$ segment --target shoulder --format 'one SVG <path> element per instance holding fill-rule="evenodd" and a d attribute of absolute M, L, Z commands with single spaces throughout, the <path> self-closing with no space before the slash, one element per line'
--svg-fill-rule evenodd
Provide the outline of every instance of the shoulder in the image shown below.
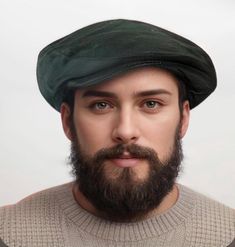
<path fill-rule="evenodd" d="M 61 233 L 59 221 L 60 213 L 60 208 L 57 202 L 57 194 L 66 189 L 69 184 L 65 184 L 44 190 L 31 195 L 25 198 L 17 203 L 13 205 L 8 205 L 0 208 L 0 237 L 7 245 L 12 246 L 16 246 L 16 244 L 24 246 L 29 246 L 23 243 L 32 241 L 31 245 L 34 244 L 36 240 L 46 238 L 48 242 L 62 241 L 62 239 L 54 239 L 53 232 Z M 33 239 L 36 235 L 37 239 Z M 52 233 L 50 231 L 53 229 Z"/>
<path fill-rule="evenodd" d="M 235 210 L 219 202 L 208 197 L 183 186 L 183 189 L 189 191 L 187 192 L 193 195 L 194 208 L 191 215 L 188 219 L 187 224 L 187 235 L 190 239 L 190 243 L 202 243 L 206 246 L 228 246 L 232 243 L 235 238 Z"/>

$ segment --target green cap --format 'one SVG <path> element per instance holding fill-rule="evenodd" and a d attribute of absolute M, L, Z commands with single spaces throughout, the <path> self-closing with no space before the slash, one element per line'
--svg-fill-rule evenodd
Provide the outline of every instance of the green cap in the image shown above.
<path fill-rule="evenodd" d="M 214 91 L 216 87 L 216 74 L 215 69 L 211 60 L 207 53 L 201 48 L 189 40 L 183 37 L 156 26 L 147 23 L 131 20 L 118 19 L 100 22 L 83 28 L 76 31 L 50 44 L 41 51 L 38 57 L 37 70 L 37 78 L 40 91 L 49 104 L 57 110 L 60 111 L 61 104 L 65 99 L 70 91 L 78 88 L 82 88 L 101 83 L 123 73 L 136 68 L 147 66 L 154 66 L 165 69 L 173 73 L 180 81 L 186 85 L 187 96 L 190 103 L 191 109 L 198 105 Z"/>

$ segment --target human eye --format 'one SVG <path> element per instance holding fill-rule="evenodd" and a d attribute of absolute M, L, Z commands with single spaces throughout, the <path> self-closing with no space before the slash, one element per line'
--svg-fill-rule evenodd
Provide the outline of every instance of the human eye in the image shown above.
<path fill-rule="evenodd" d="M 95 102 L 90 104 L 89 107 L 92 111 L 100 113 L 103 113 L 108 111 L 112 108 L 113 108 L 111 104 L 107 102 L 103 101 L 98 101 L 100 102 Z"/>
<path fill-rule="evenodd" d="M 145 100 L 143 104 L 142 108 L 143 107 L 145 111 L 150 112 L 156 112 L 159 108 L 161 105 L 158 101 L 154 100 L 146 100 L 146 102 Z"/>

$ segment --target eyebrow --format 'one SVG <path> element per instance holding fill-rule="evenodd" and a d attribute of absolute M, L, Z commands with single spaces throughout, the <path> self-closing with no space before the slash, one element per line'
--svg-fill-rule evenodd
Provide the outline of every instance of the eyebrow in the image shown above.
<path fill-rule="evenodd" d="M 103 91 L 91 90 L 87 90 L 89 91 L 84 92 L 82 96 L 82 98 L 91 97 L 104 97 L 113 98 L 117 99 L 118 97 L 115 93 Z M 155 90 L 151 90 L 136 92 L 135 91 L 134 96 L 138 98 L 139 97 L 149 96 L 163 94 L 172 95 L 172 93 L 164 89 L 153 89 Z"/>

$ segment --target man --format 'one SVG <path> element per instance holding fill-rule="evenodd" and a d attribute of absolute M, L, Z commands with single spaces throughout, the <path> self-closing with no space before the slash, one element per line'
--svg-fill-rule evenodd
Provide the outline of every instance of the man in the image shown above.
<path fill-rule="evenodd" d="M 76 181 L 33 194 L 17 203 L 0 209 L 0 234 L 2 245 L 15 246 L 179 246 L 235 246 L 235 213 L 233 209 L 193 191 L 185 186 L 175 183 L 183 157 L 181 142 L 188 128 L 190 109 L 194 108 L 213 92 L 216 86 L 216 76 L 214 67 L 208 55 L 199 47 L 190 41 L 173 33 L 149 24 L 130 20 L 112 20 L 97 23 L 79 30 L 51 44 L 42 50 L 38 57 L 37 75 L 40 91 L 45 98 L 56 110 L 60 111 L 64 131 L 71 143 L 71 151 L 70 160 Z"/>

